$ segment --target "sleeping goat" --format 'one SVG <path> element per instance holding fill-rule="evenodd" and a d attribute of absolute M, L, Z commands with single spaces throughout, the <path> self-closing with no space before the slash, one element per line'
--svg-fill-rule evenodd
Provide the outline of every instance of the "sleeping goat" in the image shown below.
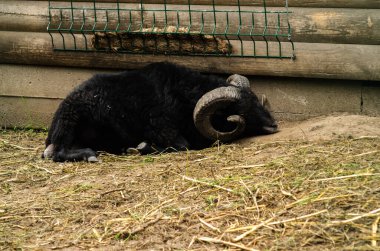
<path fill-rule="evenodd" d="M 260 102 L 256 95 L 251 91 L 248 79 L 237 74 L 230 76 L 227 80 L 211 75 L 205 75 L 181 66 L 166 62 L 151 64 L 139 70 L 127 71 L 117 74 L 97 74 L 77 87 L 62 101 L 53 118 L 46 141 L 46 148 L 43 154 L 43 158 L 51 158 L 56 162 L 69 161 L 97 161 L 96 151 L 104 151 L 117 154 L 132 150 L 136 150 L 143 154 L 170 149 L 180 150 L 191 149 L 202 149 L 208 147 L 217 140 L 228 142 L 243 137 L 261 134 L 268 134 L 277 132 L 277 125 L 271 114 Z"/>

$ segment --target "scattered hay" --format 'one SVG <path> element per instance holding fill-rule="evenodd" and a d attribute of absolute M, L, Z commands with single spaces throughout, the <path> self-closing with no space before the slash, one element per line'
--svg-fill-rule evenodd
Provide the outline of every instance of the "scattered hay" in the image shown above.
<path fill-rule="evenodd" d="M 219 54 L 224 55 L 232 53 L 232 47 L 226 40 L 208 35 L 198 34 L 188 32 L 188 27 L 181 27 L 169 26 L 164 29 L 156 28 L 145 28 L 140 31 L 128 32 L 122 32 L 118 33 L 114 32 L 96 32 L 91 39 L 91 46 L 97 50 L 126 51 L 134 53 L 147 53 L 170 54 L 190 55 L 191 54 Z"/>
<path fill-rule="evenodd" d="M 55 163 L 40 159 L 45 133 L 21 131 L 1 131 L 0 136 L 0 249 L 111 249 L 117 250 L 132 249 L 190 249 L 194 250 L 221 249 L 261 250 L 266 249 L 289 250 L 327 250 L 379 250 L 380 242 L 379 222 L 380 216 L 380 139 L 343 137 L 331 140 L 280 142 L 244 145 L 225 145 L 200 151 L 193 151 L 153 156 L 117 156 L 101 154 L 102 163 Z"/>

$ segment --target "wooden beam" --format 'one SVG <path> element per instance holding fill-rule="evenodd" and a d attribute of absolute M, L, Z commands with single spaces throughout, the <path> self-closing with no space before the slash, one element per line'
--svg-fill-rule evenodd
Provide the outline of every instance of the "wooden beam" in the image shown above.
<path fill-rule="evenodd" d="M 39 98 L 17 97 L 8 97 L 0 96 L 0 128 L 5 127 L 5 128 L 9 127 L 11 128 L 15 127 L 32 128 L 47 128 L 50 123 L 54 113 L 61 101 L 62 100 Z"/>
<path fill-rule="evenodd" d="M 380 44 L 380 9 L 332 9 L 310 8 L 289 8 L 293 12 L 288 18 L 292 28 L 292 37 L 294 41 L 300 42 L 354 44 Z M 26 1 L 8 1 L 0 2 L 0 30 L 7 31 L 45 32 L 48 24 L 48 11 L 46 2 Z M 238 24 L 238 18 L 232 14 L 230 17 L 230 32 L 237 30 Z M 264 27 L 264 18 L 259 15 L 255 21 L 255 27 Z M 277 16 L 273 15 L 268 15 L 269 24 L 275 27 Z M 157 24 L 164 21 L 163 13 L 156 13 Z M 213 25 L 213 21 L 209 18 L 205 20 L 206 24 L 206 29 L 211 29 Z M 251 24 L 250 16 L 243 15 L 243 24 Z M 225 20 L 219 14 L 218 26 L 223 28 Z M 193 27 L 200 27 L 200 19 L 195 17 L 193 21 Z M 185 12 L 181 17 L 181 21 L 186 25 L 188 18 Z M 52 15 L 53 20 L 59 20 L 58 13 L 56 10 Z M 73 13 L 80 21 L 82 13 L 77 11 Z M 116 27 L 115 23 L 117 19 L 115 16 L 113 24 L 108 27 Z M 282 23 L 286 31 L 286 20 L 282 19 Z M 185 9 L 177 5 L 168 8 L 174 8 Z M 149 17 L 145 16 L 146 24 L 149 24 Z M 137 24 L 142 17 L 136 16 Z M 198 6 L 193 8 L 201 9 L 203 7 Z M 88 4 L 82 2 L 81 4 L 89 6 Z M 98 21 L 99 28 L 102 21 Z M 67 10 L 64 14 L 70 14 Z M 276 32 L 269 29 L 268 32 Z M 251 9 L 254 7 L 248 7 L 246 9 Z M 103 7 L 111 6 L 106 4 Z M 248 36 L 244 39 L 251 39 Z M 260 36 L 257 40 L 263 39 Z M 150 6 L 151 9 L 156 6 Z M 257 31 L 263 30 L 258 28 Z"/>
<path fill-rule="evenodd" d="M 0 96 L 13 97 L 28 97 L 52 99 L 62 99 L 77 85 L 97 73 L 104 72 L 110 72 L 105 70 L 86 69 L 74 68 L 51 67 L 28 65 L 14 65 L 2 64 L 0 68 Z"/>
<path fill-rule="evenodd" d="M 353 8 L 376 9 L 380 9 L 380 0 L 288 0 L 289 7 L 306 7 L 329 8 Z M 269 7 L 280 7 L 285 6 L 285 0 L 266 0 L 266 5 Z M 240 4 L 243 6 L 261 6 L 263 1 L 240 0 Z M 219 5 L 236 5 L 238 0 L 216 0 L 215 3 Z M 191 4 L 196 5 L 209 5 L 213 2 L 210 0 L 190 0 Z M 167 0 L 167 4 L 187 4 L 189 0 Z M 163 3 L 163 0 L 144 0 L 144 3 L 149 4 Z M 126 2 L 131 3 L 140 3 L 140 0 L 119 0 L 120 3 Z M 98 2 L 115 2 L 115 0 L 95 0 Z M 94 0 L 73 0 L 73 2 L 83 1 L 84 2 L 91 2 Z M 60 1 L 58 0 L 52 0 L 55 1 Z"/>
<path fill-rule="evenodd" d="M 264 94 L 268 99 L 272 111 L 278 120 L 296 120 L 338 112 L 345 112 L 358 114 L 362 111 L 369 115 L 380 115 L 380 104 L 378 100 L 380 93 L 380 88 L 367 89 L 365 81 L 350 81 L 346 80 L 316 79 L 248 76 L 252 84 L 252 88 L 259 98 Z M 14 126 L 23 127 L 28 126 L 47 127 L 59 103 L 73 88 L 89 78 L 96 73 L 103 73 L 103 70 L 95 69 L 86 69 L 62 67 L 54 67 L 19 65 L 1 65 L 0 70 L 0 126 Z M 228 78 L 225 74 L 222 78 Z"/>
<path fill-rule="evenodd" d="M 380 44 L 380 9 L 364 9 L 360 10 L 346 9 L 337 9 L 307 8 L 292 8 L 293 13 L 290 15 L 289 19 L 292 29 L 292 40 L 299 42 L 328 43 L 370 44 Z"/>
<path fill-rule="evenodd" d="M 250 75 L 286 76 L 293 77 L 324 78 L 380 81 L 380 61 L 378 57 L 380 53 L 380 46 L 376 45 L 321 44 L 317 43 L 296 43 L 296 51 L 297 59 L 293 61 L 288 59 L 244 58 L 237 57 L 231 58 L 224 57 L 180 56 L 148 55 L 136 55 L 116 53 L 86 52 L 53 51 L 50 36 L 46 33 L 8 32 L 2 31 L 0 35 L 0 63 L 43 65 L 77 67 L 121 69 L 130 69 L 139 68 L 151 62 L 157 62 L 165 60 L 184 65 L 200 71 L 218 73 L 237 73 Z"/>

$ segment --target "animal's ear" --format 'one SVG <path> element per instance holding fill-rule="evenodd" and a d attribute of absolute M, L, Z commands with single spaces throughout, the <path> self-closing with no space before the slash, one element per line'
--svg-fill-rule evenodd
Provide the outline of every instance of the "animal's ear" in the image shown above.
<path fill-rule="evenodd" d="M 259 98 L 261 105 L 267 109 L 267 110 L 271 110 L 272 108 L 270 103 L 266 95 L 265 94 L 261 94 L 260 98 Z"/>
<path fill-rule="evenodd" d="M 227 83 L 242 89 L 245 89 L 250 90 L 250 83 L 247 77 L 237 74 L 233 74 L 227 78 Z"/>
<path fill-rule="evenodd" d="M 269 104 L 268 101 L 268 100 L 265 94 L 262 94 L 260 100 L 261 105 L 265 107 L 266 106 Z"/>

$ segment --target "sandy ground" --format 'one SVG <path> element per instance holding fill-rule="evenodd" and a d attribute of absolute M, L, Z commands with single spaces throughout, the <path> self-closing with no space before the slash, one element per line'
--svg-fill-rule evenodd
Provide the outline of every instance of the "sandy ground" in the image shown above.
<path fill-rule="evenodd" d="M 276 134 L 246 139 L 239 142 L 243 144 L 250 144 L 253 142 L 259 143 L 276 141 L 299 140 L 311 141 L 332 139 L 340 137 L 351 137 L 356 138 L 366 136 L 380 136 L 380 117 L 371 117 L 358 115 L 338 114 L 336 115 L 318 117 L 304 121 L 298 122 L 280 122 L 280 132 L 276 133 Z"/>

